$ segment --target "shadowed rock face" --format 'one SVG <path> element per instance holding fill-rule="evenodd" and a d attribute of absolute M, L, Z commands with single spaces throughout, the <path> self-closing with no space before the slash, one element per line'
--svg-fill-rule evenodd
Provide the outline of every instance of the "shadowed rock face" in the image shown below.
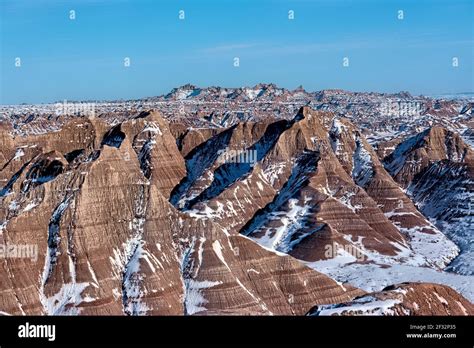
<path fill-rule="evenodd" d="M 354 247 L 366 257 L 352 262 L 376 262 L 368 255 L 398 262 L 419 253 L 410 241 L 419 235 L 440 233 L 416 209 L 379 162 L 370 146 L 356 128 L 347 123 L 348 131 L 331 130 L 332 115 L 303 107 L 293 119 L 258 123 L 240 123 L 224 130 L 187 130 L 171 126 L 157 112 L 146 112 L 111 127 L 99 119 L 76 118 L 56 132 L 13 138 L 7 125 L 1 125 L 0 184 L 0 243 L 6 245 L 31 245 L 37 247 L 37 259 L 9 257 L 0 259 L 0 312 L 12 314 L 204 315 L 209 314 L 302 315 L 315 305 L 346 303 L 366 293 L 348 284 L 342 284 L 311 268 L 310 262 L 335 258 L 340 250 Z M 424 265 L 437 269 L 451 255 L 422 255 L 417 260 Z M 390 201 L 404 201 L 402 212 L 412 217 L 395 219 Z M 326 251 L 328 245 L 338 245 L 331 256 Z M 418 228 L 412 235 L 404 231 L 414 226 Z M 255 156 L 240 157 L 242 151 Z"/>
<path fill-rule="evenodd" d="M 474 152 L 463 140 L 458 134 L 439 126 L 435 126 L 403 141 L 384 160 L 386 168 L 407 191 L 423 213 L 427 216 L 461 248 L 461 254 L 449 265 L 448 269 L 457 273 L 473 275 L 474 246 L 473 242 L 474 224 Z"/>
<path fill-rule="evenodd" d="M 170 202 L 185 213 L 204 219 L 211 219 L 230 230 L 237 230 L 269 249 L 292 255 L 301 260 L 310 262 L 328 258 L 323 251 L 326 246 L 335 243 L 351 247 L 367 254 L 374 253 L 390 257 L 398 257 L 410 248 L 409 240 L 432 235 L 436 238 L 446 238 L 420 214 L 411 201 L 386 171 L 373 150 L 358 130 L 346 120 L 334 120 L 331 114 L 312 110 L 305 107 L 290 121 L 284 120 L 267 124 L 260 124 L 258 128 L 247 123 L 234 126 L 202 143 L 186 156 L 187 176 L 173 191 Z M 256 163 L 244 163 L 230 160 L 226 163 L 219 162 L 217 154 L 222 148 L 235 149 L 243 151 L 256 151 Z M 451 250 L 434 255 L 423 255 L 426 264 L 441 268 L 455 256 L 456 248 L 451 242 Z"/>
<path fill-rule="evenodd" d="M 454 163 L 463 163 L 472 167 L 473 157 L 472 149 L 467 146 L 459 135 L 440 126 L 434 126 L 414 136 L 407 139 L 398 145 L 393 152 L 388 155 L 384 160 L 387 169 L 399 183 L 406 187 L 421 173 L 429 167 L 434 162 L 445 160 Z"/>

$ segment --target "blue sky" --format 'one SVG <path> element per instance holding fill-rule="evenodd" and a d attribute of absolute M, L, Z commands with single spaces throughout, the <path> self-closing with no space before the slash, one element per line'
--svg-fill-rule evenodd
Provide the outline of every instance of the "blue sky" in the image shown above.
<path fill-rule="evenodd" d="M 473 0 L 168 0 L 0 0 L 1 19 L 0 30 L 1 87 L 0 103 L 33 103 L 63 100 L 129 99 L 162 94 L 179 85 L 190 83 L 200 86 L 219 85 L 229 87 L 252 86 L 260 82 L 273 82 L 288 89 L 302 85 L 308 90 L 338 88 L 356 91 L 394 92 L 404 90 L 417 94 L 473 92 L 474 38 Z M 69 20 L 69 10 L 76 11 L 76 20 Z M 452 58 L 458 56 L 459 66 L 453 69 Z M 288 20 L 288 10 L 294 10 L 295 20 Z M 21 57 L 21 68 L 15 67 L 15 57 Z M 124 67 L 124 57 L 131 59 L 131 67 Z M 179 10 L 185 10 L 185 20 L 179 20 Z M 404 10 L 404 20 L 398 20 L 398 10 Z M 240 57 L 240 67 L 234 67 L 234 57 Z M 343 67 L 343 57 L 349 57 L 349 67 Z"/>

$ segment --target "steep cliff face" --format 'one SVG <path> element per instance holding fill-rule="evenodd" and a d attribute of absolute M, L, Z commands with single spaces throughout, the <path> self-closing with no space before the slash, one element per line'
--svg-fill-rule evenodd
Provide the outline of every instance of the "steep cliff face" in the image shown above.
<path fill-rule="evenodd" d="M 314 269 L 314 262 L 332 262 L 344 255 L 350 264 L 383 266 L 410 264 L 437 269 L 453 257 L 452 245 L 417 210 L 376 158 L 374 151 L 355 127 L 346 122 L 342 133 L 330 113 L 318 112 L 305 107 L 292 119 L 258 123 L 243 122 L 222 130 L 184 129 L 176 124 L 170 126 L 158 112 L 145 112 L 122 122 L 109 124 L 97 118 L 75 118 L 57 131 L 37 135 L 13 136 L 8 125 L 1 125 L 0 216 L 0 243 L 7 246 L 37 247 L 37 256 L 0 258 L 0 312 L 12 314 L 204 315 L 209 314 L 302 315 L 315 305 L 346 303 L 366 293 L 350 284 L 336 281 Z M 428 236 L 438 238 L 437 247 L 427 252 L 420 246 Z M 393 201 L 401 201 L 404 207 L 394 206 Z"/>
<path fill-rule="evenodd" d="M 187 214 L 204 219 L 210 219 L 230 230 L 237 230 L 269 249 L 288 254 L 309 262 L 328 258 L 324 252 L 328 245 L 336 243 L 361 253 L 364 262 L 377 256 L 396 262 L 409 262 L 443 268 L 457 253 L 457 247 L 421 215 L 410 200 L 385 170 L 371 147 L 357 129 L 346 120 L 333 119 L 331 114 L 312 110 L 306 106 L 291 120 L 283 120 L 266 124 L 238 124 L 202 143 L 186 157 L 187 177 L 174 189 L 170 202 Z M 224 150 L 232 154 L 224 163 L 218 154 Z M 423 248 L 424 243 L 432 243 L 440 240 L 439 248 Z M 242 160 L 242 154 L 254 153 L 253 162 Z"/>
<path fill-rule="evenodd" d="M 206 141 L 210 138 L 216 135 L 224 130 L 223 128 L 196 128 L 188 127 L 184 124 L 180 123 L 171 123 L 170 126 L 170 130 L 173 136 L 175 137 L 178 148 L 183 156 L 186 157 L 192 150 L 200 145 Z"/>
<path fill-rule="evenodd" d="M 417 254 L 424 256 L 429 264 L 443 268 L 457 255 L 457 247 L 452 243 L 429 221 L 420 213 L 411 200 L 386 170 L 373 149 L 353 124 L 344 119 L 335 119 L 330 132 L 330 137 L 337 156 L 347 172 L 351 175 L 356 183 L 365 190 L 390 221 L 405 237 L 408 241 L 412 250 Z M 430 248 L 426 247 L 431 244 Z"/>
<path fill-rule="evenodd" d="M 384 161 L 387 169 L 400 184 L 401 182 L 405 188 L 420 173 L 424 170 L 433 162 L 447 160 L 456 163 L 468 163 L 472 162 L 472 151 L 463 141 L 459 135 L 440 126 L 435 126 L 425 130 L 406 140 L 397 146 L 393 152 L 386 157 Z"/>
<path fill-rule="evenodd" d="M 9 133 L 11 129 L 8 123 L 4 122 L 0 122 L 0 147 L 3 151 L 0 151 L 0 167 L 3 170 L 6 165 L 8 165 L 9 160 L 14 157 L 14 143 L 12 138 Z"/>
<path fill-rule="evenodd" d="M 472 265 L 474 258 L 474 247 L 472 241 L 474 226 L 474 167 L 474 153 L 459 135 L 444 128 L 435 126 L 407 139 L 398 145 L 392 153 L 385 158 L 384 162 L 387 169 L 406 190 L 424 214 L 432 219 L 434 223 L 454 241 L 460 246 L 461 253 L 455 261 L 450 264 L 448 269 L 461 274 L 473 274 Z"/>

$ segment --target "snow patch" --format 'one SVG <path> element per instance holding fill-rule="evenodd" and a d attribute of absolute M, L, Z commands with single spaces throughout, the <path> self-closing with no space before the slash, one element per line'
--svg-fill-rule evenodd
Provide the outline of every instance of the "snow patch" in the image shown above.
<path fill-rule="evenodd" d="M 350 305 L 327 305 L 319 306 L 317 312 L 313 315 L 326 316 L 346 314 L 359 315 L 382 316 L 380 315 L 390 316 L 395 315 L 394 306 L 402 302 L 401 300 L 395 299 L 379 300 L 369 296 L 354 300 Z"/>

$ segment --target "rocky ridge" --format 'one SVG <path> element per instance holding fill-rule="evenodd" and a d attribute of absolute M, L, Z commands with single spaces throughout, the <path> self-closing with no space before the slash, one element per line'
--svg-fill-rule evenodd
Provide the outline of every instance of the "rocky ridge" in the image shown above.
<path fill-rule="evenodd" d="M 390 157 L 382 163 L 362 132 L 350 120 L 337 117 L 332 113 L 304 107 L 291 118 L 238 122 L 226 128 L 196 128 L 177 122 L 169 123 L 158 112 L 142 112 L 126 120 L 105 122 L 103 118 L 76 117 L 44 134 L 16 135 L 9 122 L 2 122 L 0 164 L 0 238 L 3 244 L 24 244 L 39 245 L 39 262 L 23 259 L 5 259 L 0 272 L 2 300 L 0 311 L 13 314 L 305 314 L 312 306 L 346 303 L 366 293 L 326 269 L 327 262 L 336 262 L 341 266 L 394 268 L 398 266 L 413 266 L 439 272 L 458 255 L 459 249 L 414 205 L 420 202 L 408 188 L 417 174 L 408 166 L 402 181 L 392 169 Z M 456 138 L 448 157 L 461 156 L 462 143 Z M 237 94 L 235 98 L 261 98 L 266 92 Z M 449 288 L 451 296 L 465 304 L 462 296 Z M 453 308 L 438 314 L 458 313 L 460 309 Z M 179 98 L 178 90 L 165 98 Z M 241 162 L 242 153 L 252 156 Z"/>

